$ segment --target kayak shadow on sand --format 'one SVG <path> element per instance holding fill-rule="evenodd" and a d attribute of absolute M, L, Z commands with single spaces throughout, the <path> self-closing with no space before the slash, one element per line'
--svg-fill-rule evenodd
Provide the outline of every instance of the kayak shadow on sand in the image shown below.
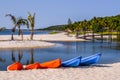
<path fill-rule="evenodd" d="M 108 68 L 113 66 L 102 64 L 94 64 L 92 65 L 84 66 L 72 67 L 59 67 L 63 69 L 74 68 L 88 68 L 101 67 L 108 67 Z"/>
<path fill-rule="evenodd" d="M 113 67 L 111 66 L 110 66 L 102 64 L 93 64 L 95 65 L 83 66 L 79 66 L 79 68 L 86 68 L 99 67 Z"/>

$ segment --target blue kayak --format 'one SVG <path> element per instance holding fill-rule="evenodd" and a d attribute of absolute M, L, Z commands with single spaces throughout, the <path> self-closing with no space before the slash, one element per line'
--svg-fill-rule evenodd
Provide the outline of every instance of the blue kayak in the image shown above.
<path fill-rule="evenodd" d="M 97 63 L 98 62 L 100 57 L 102 54 L 103 53 L 99 53 L 92 55 L 81 59 L 80 66 L 86 66 Z"/>
<path fill-rule="evenodd" d="M 81 61 L 81 56 L 77 57 L 76 57 L 66 61 L 62 62 L 61 66 L 66 67 L 78 67 Z"/>

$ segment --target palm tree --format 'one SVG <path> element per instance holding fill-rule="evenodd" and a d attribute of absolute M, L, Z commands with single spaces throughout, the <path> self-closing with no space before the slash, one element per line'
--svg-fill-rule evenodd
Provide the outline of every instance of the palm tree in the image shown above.
<path fill-rule="evenodd" d="M 77 39 L 79 34 L 77 33 L 81 30 L 80 29 L 79 23 L 75 22 L 73 25 L 75 33 L 75 36 Z"/>
<path fill-rule="evenodd" d="M 110 19 L 109 22 L 109 38 L 111 44 L 112 41 L 112 33 L 116 25 L 115 23 L 115 19 L 113 18 L 114 19 Z"/>
<path fill-rule="evenodd" d="M 14 26 L 11 31 L 11 40 L 14 40 L 13 35 L 13 34 L 15 31 L 17 25 L 16 22 L 17 22 L 16 17 L 10 14 L 6 14 L 7 17 L 8 15 L 11 19 L 14 25 Z"/>
<path fill-rule="evenodd" d="M 68 29 L 71 29 L 69 30 L 74 31 L 74 28 L 73 28 L 71 19 L 69 17 L 68 22 Z"/>
<path fill-rule="evenodd" d="M 33 40 L 34 31 L 35 19 L 35 12 L 32 17 L 31 13 L 28 13 L 28 20 L 30 24 L 31 30 L 31 35 L 30 39 Z"/>
<path fill-rule="evenodd" d="M 22 41 L 23 39 L 23 34 L 21 29 L 20 28 L 21 25 L 26 25 L 27 27 L 28 28 L 29 28 L 29 24 L 27 19 L 23 19 L 20 17 L 19 19 L 18 17 L 17 24 L 16 22 L 18 29 L 18 35 L 21 35 L 22 37 Z"/>
<path fill-rule="evenodd" d="M 101 32 L 100 36 L 101 34 L 101 44 L 103 41 L 103 35 L 104 27 L 106 27 L 106 22 L 107 24 L 106 19 L 106 18 L 99 17 L 98 20 L 99 26 L 98 30 L 99 28 L 99 32 Z"/>
<path fill-rule="evenodd" d="M 20 27 L 22 25 L 27 25 L 27 28 L 29 28 L 29 24 L 27 20 L 28 19 L 22 19 L 21 17 L 17 18 L 14 16 L 10 14 L 5 15 L 11 17 L 12 22 L 13 20 L 14 27 L 12 29 L 12 33 L 11 40 L 14 40 L 13 35 L 13 34 L 15 31 L 16 27 L 18 27 L 18 35 L 22 35 L 22 41 L 23 39 L 22 29 L 21 31 Z"/>
<path fill-rule="evenodd" d="M 2 31 L 6 29 L 5 27 L 0 27 L 0 31 Z"/>
<path fill-rule="evenodd" d="M 119 43 L 120 39 L 120 26 L 119 26 L 116 28 L 117 32 L 117 40 Z"/>
<path fill-rule="evenodd" d="M 86 32 L 88 28 L 86 27 L 88 27 L 86 18 L 83 22 L 82 20 L 82 28 L 84 36 L 84 39 L 86 39 Z"/>

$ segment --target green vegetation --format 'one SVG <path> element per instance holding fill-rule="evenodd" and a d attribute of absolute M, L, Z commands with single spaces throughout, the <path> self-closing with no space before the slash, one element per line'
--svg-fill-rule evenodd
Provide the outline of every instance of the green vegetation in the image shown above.
<path fill-rule="evenodd" d="M 22 25 L 27 25 L 27 28 L 29 28 L 29 25 L 27 19 L 23 19 L 20 17 L 17 18 L 11 14 L 7 14 L 5 15 L 10 17 L 12 21 L 14 26 L 13 27 L 12 29 L 11 40 L 14 40 L 13 34 L 15 31 L 17 26 L 18 28 L 18 35 L 22 35 L 22 41 L 23 39 L 22 29 L 21 31 L 20 27 Z"/>
<path fill-rule="evenodd" d="M 52 30 L 61 31 L 65 30 L 66 26 L 67 25 L 54 25 L 56 26 L 51 26 L 47 28 L 41 29 L 42 30 Z"/>
<path fill-rule="evenodd" d="M 18 30 L 18 35 L 21 35 L 22 37 L 22 41 L 23 39 L 23 34 L 21 28 L 20 30 L 21 26 L 22 25 L 26 25 L 27 27 L 28 28 L 29 28 L 29 24 L 30 24 L 31 30 L 31 35 L 30 39 L 33 40 L 34 30 L 35 18 L 35 14 L 34 12 L 33 17 L 29 12 L 28 15 L 28 19 L 24 19 L 21 17 L 16 18 L 14 15 L 10 14 L 6 14 L 7 17 L 8 15 L 11 19 L 13 23 L 13 28 L 11 30 L 12 34 L 11 32 L 11 40 L 15 40 L 14 39 L 13 35 L 16 29 L 17 26 Z"/>
<path fill-rule="evenodd" d="M 57 31 L 53 31 L 48 34 L 56 34 L 60 32 Z"/>
<path fill-rule="evenodd" d="M 67 25 L 59 26 L 58 25 L 49 27 L 44 29 L 49 30 L 61 30 L 66 31 L 64 30 L 69 30 L 73 33 L 75 33 L 77 31 L 78 33 L 81 32 L 85 35 L 86 33 L 86 32 L 90 31 L 88 32 L 92 32 L 93 36 L 92 36 L 94 40 L 94 33 L 99 33 L 101 34 L 101 38 L 102 38 L 104 34 L 108 34 L 110 39 L 111 37 L 112 39 L 112 35 L 116 35 L 119 36 L 120 34 L 117 33 L 120 33 L 120 15 L 115 15 L 117 16 L 111 16 L 107 17 L 109 16 L 105 17 L 93 17 L 92 19 L 88 20 L 85 19 L 85 20 L 72 23 L 71 19 L 69 17 L 68 22 L 68 24 Z M 85 36 L 83 37 L 85 38 Z"/>
<path fill-rule="evenodd" d="M 11 36 L 11 40 L 14 40 L 13 33 L 15 32 L 16 26 L 17 21 L 16 20 L 15 16 L 14 16 L 10 14 L 7 14 L 5 15 L 10 17 L 12 21 L 14 26 L 11 31 L 12 31 Z"/>
<path fill-rule="evenodd" d="M 104 37 L 102 36 L 106 34 L 109 35 L 109 39 L 112 39 L 112 35 L 115 35 L 120 36 L 120 15 L 115 15 L 117 16 L 111 16 L 107 17 L 109 16 L 103 17 L 93 17 L 92 19 L 88 20 L 86 20 L 86 19 L 82 21 L 72 22 L 70 18 L 68 20 L 68 24 L 64 25 L 59 25 L 51 26 L 47 28 L 41 29 L 37 29 L 40 30 L 50 30 L 61 31 L 65 31 L 69 33 L 67 34 L 72 33 L 76 34 L 75 33 L 78 35 L 81 34 L 84 34 L 84 39 L 86 39 L 86 33 L 90 32 L 91 34 L 92 32 L 92 37 L 94 41 L 94 35 L 95 33 L 99 33 L 101 36 L 102 39 Z M 10 14 L 5 15 L 11 17 L 12 22 L 13 20 L 13 25 L 14 25 L 12 29 L 12 33 L 11 40 L 15 39 L 13 38 L 13 34 L 15 31 L 16 27 L 18 27 L 19 33 L 17 34 L 22 35 L 22 30 L 20 28 L 21 25 L 26 25 L 28 28 L 30 23 L 31 30 L 29 31 L 31 31 L 31 35 L 30 39 L 33 40 L 34 31 L 35 19 L 35 12 L 32 16 L 31 13 L 28 13 L 28 15 L 27 19 L 22 19 L 21 17 L 17 18 L 14 16 Z M 54 34 L 57 32 L 53 32 L 50 34 Z"/>
<path fill-rule="evenodd" d="M 7 28 L 3 27 L 0 27 L 0 31 L 5 30 Z"/>
<path fill-rule="evenodd" d="M 61 25 L 51 26 L 47 28 L 42 29 L 45 30 L 64 30 L 68 28 L 69 29 L 73 32 L 77 31 L 76 30 L 80 31 L 84 31 L 84 32 L 88 31 L 92 31 L 96 33 L 97 32 L 104 32 L 109 31 L 107 32 L 116 31 L 116 32 L 120 31 L 120 15 L 116 15 L 118 16 L 103 17 L 94 17 L 90 20 L 85 20 L 72 23 L 72 22 L 69 17 L 68 22 L 68 24 L 66 25 Z"/>
<path fill-rule="evenodd" d="M 28 13 L 28 20 L 30 24 L 31 30 L 31 35 L 30 39 L 33 40 L 34 31 L 35 19 L 35 12 L 32 17 L 31 13 Z"/>

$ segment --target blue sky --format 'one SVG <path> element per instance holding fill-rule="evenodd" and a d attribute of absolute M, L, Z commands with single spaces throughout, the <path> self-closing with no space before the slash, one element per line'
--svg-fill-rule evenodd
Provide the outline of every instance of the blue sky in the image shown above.
<path fill-rule="evenodd" d="M 69 17 L 72 21 L 72 22 L 76 21 L 80 21 L 86 19 L 88 20 L 89 19 L 93 18 L 95 16 L 97 17 L 112 16 L 119 14 L 120 14 L 120 0 L 1 0 L 0 3 L 0 27 L 12 28 L 13 26 L 13 25 L 9 17 L 5 17 L 5 14 L 12 14 L 17 17 L 21 16 L 23 18 L 27 18 L 28 12 L 34 13 L 35 11 L 36 15 L 35 28 L 42 28 L 54 25 L 67 24 L 68 19 Z"/>

